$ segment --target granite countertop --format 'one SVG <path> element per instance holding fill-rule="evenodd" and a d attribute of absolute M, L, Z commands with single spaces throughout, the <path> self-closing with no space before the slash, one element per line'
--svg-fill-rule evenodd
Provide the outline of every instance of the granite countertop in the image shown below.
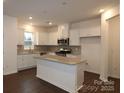
<path fill-rule="evenodd" d="M 78 57 L 71 56 L 73 57 L 68 56 L 70 57 L 65 57 L 56 55 L 52 55 L 46 54 L 48 55 L 38 56 L 33 57 L 36 59 L 46 60 L 50 61 L 55 62 L 66 64 L 73 65 L 79 64 L 86 61 L 87 60 L 81 60 L 81 58 L 77 56 Z"/>

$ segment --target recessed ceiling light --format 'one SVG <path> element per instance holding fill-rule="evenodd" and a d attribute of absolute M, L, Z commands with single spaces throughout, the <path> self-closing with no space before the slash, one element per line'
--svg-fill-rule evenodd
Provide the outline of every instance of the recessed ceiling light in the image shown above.
<path fill-rule="evenodd" d="M 104 12 L 104 9 L 100 9 L 99 12 L 102 13 Z"/>
<path fill-rule="evenodd" d="M 47 23 L 50 25 L 52 25 L 52 22 Z"/>
<path fill-rule="evenodd" d="M 32 19 L 31 15 L 29 18 L 30 19 Z"/>

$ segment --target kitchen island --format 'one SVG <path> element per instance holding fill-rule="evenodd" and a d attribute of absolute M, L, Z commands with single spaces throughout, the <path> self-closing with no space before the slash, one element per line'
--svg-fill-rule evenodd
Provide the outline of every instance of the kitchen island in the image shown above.
<path fill-rule="evenodd" d="M 35 58 L 37 62 L 37 74 L 36 76 L 41 79 L 46 81 L 70 93 L 79 93 L 77 92 L 82 86 L 82 84 L 84 80 L 84 64 L 85 60 L 82 60 L 78 57 L 65 57 L 54 55 L 42 55 L 44 56 L 39 56 L 35 57 Z"/>

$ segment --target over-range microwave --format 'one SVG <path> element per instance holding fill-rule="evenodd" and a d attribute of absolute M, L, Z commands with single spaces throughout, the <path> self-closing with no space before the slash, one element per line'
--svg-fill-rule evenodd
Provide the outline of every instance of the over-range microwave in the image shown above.
<path fill-rule="evenodd" d="M 69 38 L 65 38 L 67 39 L 58 39 L 58 45 L 69 45 Z"/>

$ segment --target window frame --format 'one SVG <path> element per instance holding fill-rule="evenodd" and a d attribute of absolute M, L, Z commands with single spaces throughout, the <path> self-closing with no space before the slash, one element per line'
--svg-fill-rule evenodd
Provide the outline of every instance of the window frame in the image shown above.
<path fill-rule="evenodd" d="M 34 49 L 34 43 L 33 45 L 34 41 L 34 33 L 33 32 L 25 31 L 24 32 L 24 50 L 29 50 Z M 31 33 L 32 34 L 31 39 L 32 40 L 25 40 L 25 33 Z M 33 44 L 30 45 L 26 45 L 25 42 L 27 41 L 27 42 L 29 41 Z"/>

